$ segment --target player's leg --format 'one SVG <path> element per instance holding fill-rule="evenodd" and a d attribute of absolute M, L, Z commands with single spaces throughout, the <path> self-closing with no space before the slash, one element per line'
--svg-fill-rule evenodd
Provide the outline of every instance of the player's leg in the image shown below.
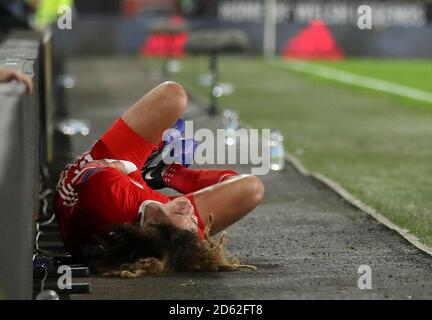
<path fill-rule="evenodd" d="M 229 179 L 223 182 L 196 192 L 193 194 L 195 205 L 205 226 L 208 223 L 210 214 L 212 214 L 214 219 L 212 227 L 210 231 L 211 236 L 223 230 L 242 218 L 249 213 L 263 201 L 264 191 L 264 187 L 259 178 L 249 175 L 241 175 Z"/>
<path fill-rule="evenodd" d="M 170 165 L 165 165 L 162 161 L 154 167 L 149 167 L 147 170 L 143 171 L 143 177 L 148 186 L 155 190 L 166 188 L 171 188 L 182 194 L 189 194 L 203 189 L 226 180 L 234 176 L 238 176 L 238 173 L 232 170 L 212 169 L 190 169 L 180 164 L 174 163 Z"/>
<path fill-rule="evenodd" d="M 122 115 L 122 119 L 130 128 L 147 141 L 153 144 L 160 142 L 164 131 L 172 126 L 182 115 L 186 109 L 187 105 L 187 96 L 182 86 L 174 82 L 165 82 L 152 90 L 137 102 L 127 111 Z"/>
<path fill-rule="evenodd" d="M 178 84 L 174 82 L 165 82 L 152 90 L 139 100 L 122 115 L 105 133 L 92 149 L 91 155 L 94 160 L 107 159 L 125 160 L 133 163 L 139 169 L 130 175 L 138 181 L 142 179 L 140 171 L 147 159 L 160 141 L 165 130 L 169 128 L 179 119 L 186 109 L 187 103 L 187 96 L 183 88 Z"/>

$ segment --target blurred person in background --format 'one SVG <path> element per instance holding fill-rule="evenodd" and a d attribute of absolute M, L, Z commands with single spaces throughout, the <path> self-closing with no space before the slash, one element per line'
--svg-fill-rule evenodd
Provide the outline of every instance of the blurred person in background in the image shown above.
<path fill-rule="evenodd" d="M 33 11 L 32 5 L 29 1 L 17 0 L 0 0 L 0 32 L 8 32 L 13 29 L 29 29 L 31 24 L 31 19 L 30 18 Z"/>
<path fill-rule="evenodd" d="M 56 23 L 57 19 L 62 15 L 59 13 L 59 9 L 63 6 L 67 6 L 73 9 L 73 0 L 28 0 L 31 4 L 31 6 L 35 9 L 34 24 L 37 29 L 42 30 L 49 28 L 52 24 Z"/>
<path fill-rule="evenodd" d="M 58 10 L 63 6 L 67 6 L 73 9 L 73 0 L 0 0 L 0 31 L 7 32 L 13 29 L 33 29 L 41 31 L 44 31 L 57 21 L 61 14 Z"/>

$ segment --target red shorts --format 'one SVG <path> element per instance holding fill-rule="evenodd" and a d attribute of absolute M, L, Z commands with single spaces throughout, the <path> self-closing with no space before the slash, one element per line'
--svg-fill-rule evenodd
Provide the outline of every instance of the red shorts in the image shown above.
<path fill-rule="evenodd" d="M 102 233 L 113 224 L 130 223 L 137 221 L 139 208 L 142 202 L 146 200 L 153 200 L 165 203 L 177 197 L 169 197 L 148 187 L 142 178 L 140 170 L 155 147 L 136 133 L 120 118 L 113 125 L 93 146 L 90 150 L 76 159 L 75 163 L 67 166 L 65 171 L 61 174 L 57 190 L 56 205 L 55 212 L 60 224 L 63 240 L 69 251 L 74 252 L 76 246 L 88 240 L 95 234 Z M 113 168 L 102 168 L 98 170 L 86 170 L 84 180 L 81 174 L 82 168 L 93 160 L 112 159 L 130 161 L 139 169 L 128 176 Z M 193 193 L 183 196 L 190 200 L 192 204 L 199 223 L 199 237 L 203 237 L 204 226 L 195 204 Z"/>

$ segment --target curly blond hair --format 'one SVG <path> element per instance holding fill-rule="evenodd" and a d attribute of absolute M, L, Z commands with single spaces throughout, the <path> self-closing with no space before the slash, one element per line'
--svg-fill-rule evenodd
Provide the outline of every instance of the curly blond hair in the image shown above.
<path fill-rule="evenodd" d="M 225 271 L 234 271 L 240 268 L 246 268 L 257 269 L 253 266 L 240 264 L 239 260 L 235 258 L 231 259 L 227 258 L 225 251 L 226 238 L 224 233 L 216 240 L 210 239 L 209 232 L 213 220 L 212 215 L 205 229 L 205 236 L 204 240 L 199 240 L 196 234 L 168 225 L 151 225 L 142 227 L 138 225 L 127 224 L 112 226 L 112 232 L 116 234 L 117 242 L 103 256 L 93 263 L 96 271 L 104 276 L 130 278 L 173 272 L 199 272 L 208 271 L 212 272 Z"/>

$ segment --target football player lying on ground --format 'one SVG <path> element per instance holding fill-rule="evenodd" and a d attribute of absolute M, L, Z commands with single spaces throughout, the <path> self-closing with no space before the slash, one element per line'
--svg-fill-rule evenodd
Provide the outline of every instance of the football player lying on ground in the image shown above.
<path fill-rule="evenodd" d="M 242 175 L 230 170 L 193 170 L 179 163 L 166 164 L 161 158 L 162 151 L 167 143 L 161 140 L 164 132 L 171 127 L 184 131 L 184 123 L 180 119 L 187 106 L 187 96 L 182 86 L 174 82 L 165 82 L 148 93 L 123 114 L 101 138 L 85 153 L 77 158 L 74 164 L 69 164 L 60 176 L 55 204 L 55 211 L 65 246 L 72 255 L 89 258 L 89 262 L 97 272 L 107 275 L 126 277 L 134 277 L 146 274 L 173 271 L 208 271 L 233 270 L 239 267 L 238 261 L 226 259 L 223 249 L 223 236 L 217 241 L 211 240 L 210 236 L 217 234 L 252 211 L 263 200 L 264 186 L 256 176 Z M 155 190 L 166 187 L 174 189 L 184 196 L 169 197 Z M 181 141 L 173 142 L 185 144 L 185 138 Z"/>
<path fill-rule="evenodd" d="M 31 94 L 33 89 L 33 87 L 32 80 L 26 75 L 18 71 L 13 70 L 0 67 L 0 83 L 4 82 L 15 81 L 21 82 L 25 84 L 27 92 L 27 93 Z"/>

